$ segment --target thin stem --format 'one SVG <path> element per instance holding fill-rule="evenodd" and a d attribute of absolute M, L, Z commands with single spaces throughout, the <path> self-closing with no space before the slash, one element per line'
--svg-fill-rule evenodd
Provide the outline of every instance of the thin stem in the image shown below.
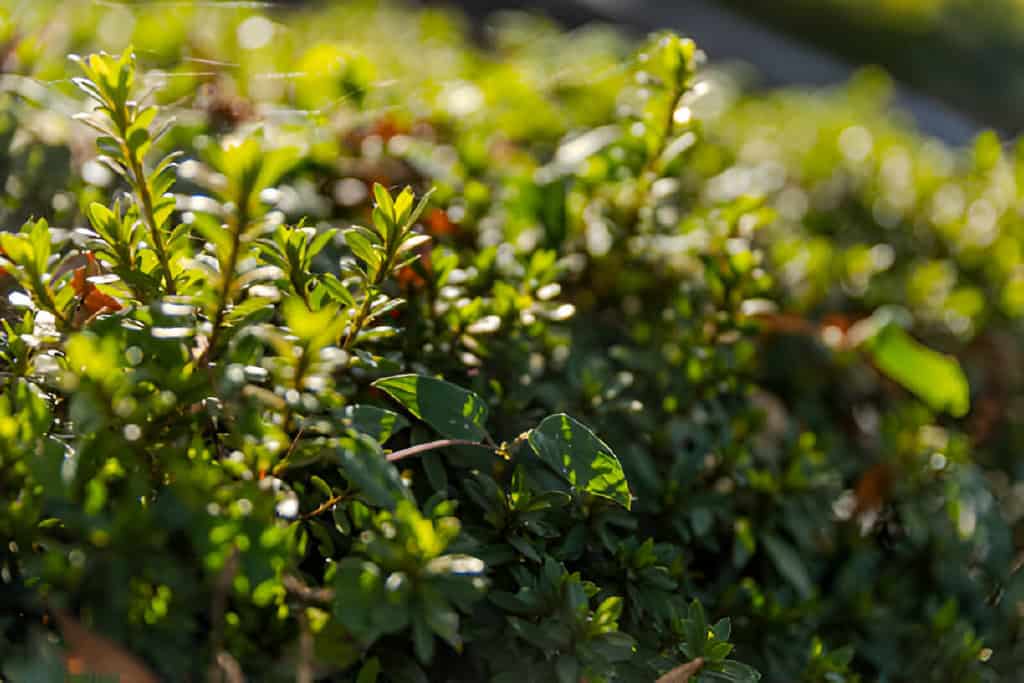
<path fill-rule="evenodd" d="M 688 90 L 682 87 L 677 87 L 672 93 L 663 131 L 657 148 L 649 158 L 645 166 L 643 175 L 646 176 L 654 171 L 654 167 L 661 158 L 667 148 L 672 137 L 675 131 L 675 113 L 680 105 L 682 99 Z"/>
<path fill-rule="evenodd" d="M 357 314 L 353 321 L 352 326 L 343 344 L 342 349 L 348 351 L 354 342 L 356 337 L 365 323 L 365 320 L 369 313 L 374 291 L 372 286 L 367 289 L 365 297 Z"/>
<path fill-rule="evenodd" d="M 278 476 L 287 469 L 289 463 L 289 459 L 296 448 L 298 443 L 304 432 L 306 426 L 300 426 L 287 451 L 281 459 L 271 470 L 271 474 L 274 476 Z M 288 408 L 290 418 L 290 407 L 289 410 Z"/>
<path fill-rule="evenodd" d="M 218 682 L 222 680 L 220 676 L 221 669 L 220 656 L 224 649 L 224 629 L 225 615 L 228 605 L 231 586 L 239 567 L 239 557 L 237 548 L 232 548 L 216 581 L 213 592 L 211 608 L 211 626 L 209 640 L 211 655 L 211 661 L 208 669 L 207 678 L 210 683 Z"/>
<path fill-rule="evenodd" d="M 329 510 L 340 502 L 344 501 L 350 494 L 347 493 L 333 496 L 319 506 L 315 509 L 305 514 L 300 518 L 304 520 L 313 518 Z"/>
<path fill-rule="evenodd" d="M 307 309 L 311 312 L 314 312 L 314 310 L 306 287 L 299 284 L 293 279 L 292 282 L 293 287 L 299 295 Z"/>
<path fill-rule="evenodd" d="M 365 297 L 353 322 L 352 327 L 342 346 L 343 350 L 348 351 L 364 325 L 369 312 L 376 289 L 383 282 L 393 269 L 396 256 L 396 250 L 402 239 L 402 230 L 398 229 L 399 234 L 392 244 L 386 245 L 386 253 L 374 277 L 367 284 Z"/>
<path fill-rule="evenodd" d="M 306 612 L 304 608 L 300 608 L 296 614 L 299 627 L 299 649 L 296 676 L 296 683 L 314 683 L 314 638 Z"/>
<path fill-rule="evenodd" d="M 156 223 L 152 197 L 144 173 L 140 159 L 124 145 L 126 155 L 131 165 L 131 170 L 135 180 L 135 188 L 142 207 L 143 217 L 150 229 L 153 241 L 153 246 L 164 273 L 168 295 L 176 295 L 176 289 L 170 267 L 169 260 L 163 238 Z"/>
<path fill-rule="evenodd" d="M 286 591 L 303 602 L 310 604 L 330 604 L 335 599 L 335 590 L 328 588 L 316 588 L 306 585 L 302 580 L 292 574 L 287 574 L 282 577 L 282 584 Z"/>
<path fill-rule="evenodd" d="M 455 439 L 444 439 L 420 444 L 387 454 L 386 458 L 388 462 L 395 462 L 427 452 L 451 446 L 464 446 L 475 447 L 487 450 L 496 451 L 497 447 L 469 440 Z M 349 497 L 349 492 L 333 496 L 313 510 L 301 516 L 304 521 L 322 514 Z"/>
<path fill-rule="evenodd" d="M 218 305 L 212 324 L 212 332 L 207 350 L 203 357 L 203 363 L 207 362 L 216 352 L 216 346 L 220 336 L 225 316 L 231 301 L 231 288 L 234 282 L 234 276 L 241 247 L 242 238 L 248 222 L 247 207 L 249 198 L 246 193 L 239 203 L 239 212 L 234 222 L 234 228 L 231 232 L 232 241 L 226 263 L 222 265 L 221 275 L 222 279 Z"/>
<path fill-rule="evenodd" d="M 396 462 L 422 453 L 453 446 L 465 446 L 474 447 L 486 450 L 495 451 L 495 447 L 490 445 L 474 441 L 458 439 L 444 439 L 420 444 L 388 454 L 386 458 L 388 462 Z"/>
<path fill-rule="evenodd" d="M 70 321 L 60 310 L 53 299 L 52 293 L 47 285 L 43 283 L 41 277 L 36 276 L 32 284 L 36 294 L 46 310 L 53 315 L 60 329 L 67 330 L 70 325 Z"/>
<path fill-rule="evenodd" d="M 639 176 L 639 190 L 636 194 L 637 200 L 627 209 L 625 226 L 635 226 L 642 208 L 648 201 L 650 190 L 657 176 L 657 165 L 668 146 L 671 138 L 675 131 L 675 123 L 674 114 L 687 91 L 686 87 L 677 87 L 672 92 L 663 131 L 657 147 L 648 158 Z"/>

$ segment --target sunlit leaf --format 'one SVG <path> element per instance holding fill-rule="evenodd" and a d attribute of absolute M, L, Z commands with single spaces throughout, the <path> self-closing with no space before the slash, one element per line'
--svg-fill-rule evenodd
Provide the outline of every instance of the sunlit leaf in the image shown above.
<path fill-rule="evenodd" d="M 374 386 L 386 392 L 414 415 L 425 422 L 442 435 L 450 438 L 482 441 L 488 437 L 485 427 L 488 412 L 486 404 L 476 394 L 448 382 L 430 377 L 409 374 L 385 378 L 374 382 Z"/>
<path fill-rule="evenodd" d="M 948 412 L 955 417 L 963 417 L 970 410 L 970 388 L 966 377 L 956 358 L 930 349 L 918 342 L 897 325 L 891 323 L 884 325 L 868 343 L 867 348 L 877 366 L 881 371 L 916 395 L 934 410 Z"/>
<path fill-rule="evenodd" d="M 588 428 L 568 415 L 558 414 L 546 418 L 530 432 L 529 443 L 539 458 L 575 488 L 599 496 L 613 500 L 627 509 L 631 507 L 632 498 L 622 466 L 613 451 Z"/>

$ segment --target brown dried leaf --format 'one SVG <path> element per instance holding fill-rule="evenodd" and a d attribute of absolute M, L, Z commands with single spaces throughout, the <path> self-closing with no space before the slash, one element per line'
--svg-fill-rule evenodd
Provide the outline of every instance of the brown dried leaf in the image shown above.
<path fill-rule="evenodd" d="M 697 658 L 672 670 L 657 679 L 656 683 L 686 683 L 699 672 L 704 663 L 703 658 Z"/>
<path fill-rule="evenodd" d="M 891 466 L 885 463 L 879 463 L 874 465 L 865 472 L 858 481 L 854 490 L 856 505 L 854 512 L 854 516 L 858 517 L 864 514 L 879 512 L 888 500 L 893 487 L 895 476 Z"/>

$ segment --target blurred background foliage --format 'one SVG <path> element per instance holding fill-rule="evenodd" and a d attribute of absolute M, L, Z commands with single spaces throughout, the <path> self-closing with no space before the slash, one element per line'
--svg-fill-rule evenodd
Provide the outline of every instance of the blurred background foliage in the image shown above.
<path fill-rule="evenodd" d="M 1014 134 L 1021 130 L 1024 77 L 1019 67 L 1024 56 L 1024 7 L 1016 0 L 783 0 L 769 4 L 751 0 L 727 0 L 723 3 L 807 42 L 840 55 L 853 63 L 883 65 L 902 81 L 930 93 L 983 122 Z"/>
<path fill-rule="evenodd" d="M 46 217 L 60 240 L 87 224 L 84 207 L 117 194 L 120 182 L 95 159 L 94 138 L 70 117 L 83 109 L 66 55 L 135 45 L 139 86 L 176 119 L 157 147 L 182 151 L 177 215 L 200 210 L 210 142 L 260 129 L 268 144 L 302 148 L 301 161 L 267 197 L 283 221 L 325 229 L 367 219 L 372 182 L 437 189 L 423 226 L 438 241 L 427 266 L 405 271 L 397 285 L 408 302 L 400 337 L 380 342 L 386 367 L 438 372 L 488 398 L 494 434 L 516 435 L 549 412 L 564 410 L 592 426 L 620 457 L 635 498 L 631 515 L 545 517 L 559 539 L 583 527 L 590 555 L 557 544 L 543 524 L 509 553 L 532 572 L 520 585 L 578 596 L 590 580 L 627 599 L 622 628 L 646 643 L 660 606 L 698 597 L 712 620 L 730 617 L 736 657 L 757 667 L 768 681 L 1013 681 L 1023 666 L 1024 544 L 1024 337 L 1024 151 L 986 132 L 967 150 L 922 137 L 889 103 L 889 79 L 871 70 L 835 91 L 745 93 L 730 73 L 706 66 L 676 93 L 652 50 L 635 59 L 636 43 L 605 27 L 586 27 L 567 33 L 539 18 L 505 13 L 474 29 L 457 13 L 366 2 L 309 7 L 203 3 L 118 4 L 44 1 L 3 4 L 0 112 L 0 225 L 13 230 L 30 218 Z M 299 552 L 278 527 L 270 498 L 242 515 L 223 499 L 224 517 L 205 517 L 209 499 L 164 499 L 168 516 L 131 516 L 134 490 L 107 498 L 106 483 L 123 475 L 113 464 L 78 500 L 37 499 L 24 513 L 19 490 L 2 491 L 9 504 L 0 531 L 44 546 L 28 560 L 15 544 L 4 549 L 4 655 L 46 666 L 50 642 L 24 626 L 26 595 L 39 591 L 133 651 L 168 679 L 203 669 L 191 660 L 208 646 L 201 631 L 218 572 L 177 554 L 172 543 L 191 543 L 216 566 L 237 534 L 266 539 L 250 572 L 277 590 L 280 566 Z M 863 22 L 906 63 L 958 97 L 977 92 L 965 108 L 1009 113 L 1018 103 L 1011 56 L 987 64 L 999 50 L 1017 50 L 1011 5 L 935 2 L 834 3 L 827 42 L 864 40 L 840 16 Z M 256 681 L 293 677 L 294 626 L 242 581 L 224 629 L 229 647 Z M 344 643 L 323 659 L 338 671 L 380 655 L 390 680 L 413 680 L 409 640 L 396 637 L 362 651 L 332 621 L 323 639 Z M 513 648 L 478 651 L 473 665 L 531 663 L 536 643 L 523 636 Z M 465 527 L 480 539 L 493 533 L 462 480 L 452 486 Z M 601 669 L 611 680 L 650 680 L 659 652 L 641 650 L 635 661 Z M 237 463 L 237 470 L 175 471 L 180 480 L 210 491 L 257 464 Z M 340 402 L 366 400 L 371 371 L 339 382 Z M 983 68 L 944 63 L 952 40 L 968 41 Z M 409 466 L 421 496 L 442 477 L 432 460 Z M 308 524 L 321 550 L 348 537 L 341 526 Z M 795 2 L 771 4 L 776 20 L 811 15 Z M 329 270 L 348 249 L 335 239 L 317 266 Z M 459 669 L 448 650 L 429 675 L 435 681 Z M 411 507 L 402 507 L 401 523 L 434 538 Z M 113 531 L 91 526 L 100 509 L 124 521 Z M 3 459 L 5 488 L 29 474 Z M 493 622 L 480 620 L 479 641 L 501 642 Z M 17 359 L 19 334 L 8 331 L 0 351 Z M 569 558 L 563 573 L 530 555 Z M 44 526 L 49 518 L 64 518 L 70 539 Z M 684 633 L 699 615 L 686 612 L 674 623 Z M 309 511 L 316 487 L 297 484 Z M 11 586 L 14 566 L 35 580 Z M 358 512 L 366 528 L 391 521 Z M 78 354 L 103 359 L 103 349 L 89 347 Z"/>

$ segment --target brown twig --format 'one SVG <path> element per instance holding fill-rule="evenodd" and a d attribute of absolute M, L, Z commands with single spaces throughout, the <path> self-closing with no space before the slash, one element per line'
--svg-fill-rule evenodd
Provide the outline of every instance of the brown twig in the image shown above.
<path fill-rule="evenodd" d="M 326 588 L 314 588 L 307 585 L 300 579 L 293 575 L 284 575 L 282 578 L 282 584 L 286 591 L 302 602 L 319 605 L 329 604 L 334 601 L 335 593 L 332 589 Z"/>
<path fill-rule="evenodd" d="M 299 637 L 299 647 L 298 662 L 296 672 L 296 683 L 314 683 L 314 637 L 304 608 L 300 608 L 296 614 L 300 632 Z"/>
<path fill-rule="evenodd" d="M 300 439 L 304 432 L 305 426 L 300 426 L 287 451 L 280 461 L 271 469 L 271 473 L 276 476 L 285 470 L 287 467 L 288 460 L 294 452 Z"/>
<path fill-rule="evenodd" d="M 222 655 L 227 654 L 224 650 L 224 617 L 227 609 L 230 589 L 239 566 L 239 560 L 237 548 L 232 548 L 218 577 L 211 605 L 211 625 L 209 642 L 213 659 L 210 664 L 207 677 L 210 683 L 221 683 L 226 679 L 221 676 L 222 671 L 229 683 L 235 683 L 229 666 L 224 666 L 225 659 Z"/>
<path fill-rule="evenodd" d="M 333 506 L 347 498 L 349 493 L 342 494 L 333 496 L 315 509 L 301 516 L 301 519 L 306 520 L 317 516 L 332 508 Z"/>
<path fill-rule="evenodd" d="M 452 446 L 470 446 L 498 452 L 498 447 L 468 440 L 452 439 L 444 439 L 420 444 L 388 454 L 385 458 L 390 462 L 395 462 L 429 451 Z M 346 493 L 333 496 L 313 510 L 302 515 L 300 519 L 305 520 L 319 516 L 347 498 L 351 493 Z"/>
<path fill-rule="evenodd" d="M 216 660 L 217 664 L 224 675 L 227 683 L 245 683 L 245 677 L 240 664 L 235 657 L 223 650 L 216 655 Z"/>

